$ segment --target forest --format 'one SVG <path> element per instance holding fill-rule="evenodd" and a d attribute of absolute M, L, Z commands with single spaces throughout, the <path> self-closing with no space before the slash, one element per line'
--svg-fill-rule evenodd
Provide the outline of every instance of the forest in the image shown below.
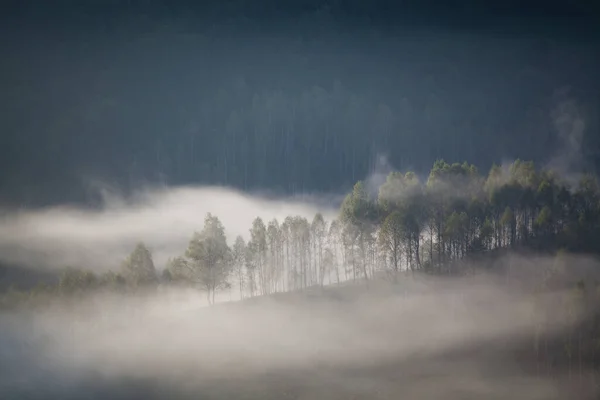
<path fill-rule="evenodd" d="M 40 285 L 30 293 L 19 293 L 14 287 L 4 294 L 3 306 L 10 306 L 20 297 L 34 300 L 45 293 L 70 294 L 101 289 L 133 290 L 161 285 L 190 285 L 206 292 L 209 303 L 213 302 L 215 293 L 221 290 L 235 290 L 241 298 L 305 289 L 314 286 L 333 285 L 348 281 L 367 281 L 381 278 L 397 280 L 402 272 L 453 275 L 469 273 L 460 261 L 505 250 L 527 249 L 547 254 L 568 253 L 597 254 L 600 235 L 600 188 L 597 178 L 590 174 L 573 177 L 563 176 L 549 169 L 537 169 L 533 163 L 519 160 L 502 166 L 494 165 L 487 174 L 481 174 L 474 165 L 438 161 L 433 166 L 426 181 L 421 182 L 413 172 L 391 172 L 379 188 L 377 196 L 370 196 L 363 181 L 358 181 L 344 199 L 336 219 L 327 222 L 319 212 L 312 219 L 291 215 L 282 220 L 265 221 L 258 215 L 253 221 L 247 242 L 239 235 L 233 243 L 228 243 L 224 226 L 217 215 L 207 214 L 202 228 L 192 234 L 185 254 L 174 255 L 165 266 L 155 266 L 150 249 L 141 241 L 118 270 L 99 275 L 84 267 L 66 269 L 56 286 Z"/>
<path fill-rule="evenodd" d="M 600 32 L 596 12 L 587 1 L 499 1 L 228 0 L 196 2 L 121 0 L 54 1 L 15 0 L 0 13 L 0 236 L 0 399 L 287 399 L 291 400 L 492 399 L 555 400 L 600 398 L 600 82 Z"/>
<path fill-rule="evenodd" d="M 480 21 L 459 17 L 455 27 L 450 16 L 460 14 L 460 9 L 436 3 L 434 8 L 412 0 L 396 6 L 386 0 L 383 12 L 376 2 L 304 0 L 283 2 L 215 1 L 219 16 L 187 9 L 193 5 L 171 4 L 149 10 L 134 1 L 128 5 L 112 2 L 129 11 L 87 10 L 85 4 L 66 12 L 48 8 L 15 17 L 1 26 L 19 45 L 0 43 L 4 73 L 0 75 L 5 113 L 0 160 L 0 205 L 15 207 L 42 207 L 66 202 L 98 206 L 98 200 L 88 186 L 90 181 L 109 182 L 127 192 L 144 184 L 176 186 L 189 184 L 224 185 L 247 191 L 271 190 L 280 194 L 318 193 L 349 190 L 355 182 L 369 174 L 381 153 L 398 169 L 425 174 L 436 159 L 467 160 L 483 170 L 506 157 L 546 162 L 560 151 L 566 168 L 587 169 L 600 166 L 598 133 L 598 49 L 591 35 L 558 29 L 558 24 L 504 24 L 505 36 L 494 31 L 500 10 L 482 16 Z M 431 27 L 412 14 L 444 16 Z M 468 0 L 470 10 L 488 7 Z M 279 10 L 276 18 L 255 16 Z M 547 12 L 551 7 L 546 1 L 538 11 Z M 46 68 L 35 68 L 43 58 Z"/>
<path fill-rule="evenodd" d="M 381 281 L 400 288 L 415 285 L 421 275 L 449 279 L 489 274 L 506 278 L 501 285 L 522 287 L 536 307 L 527 324 L 531 336 L 523 347 L 507 347 L 523 365 L 531 365 L 539 376 L 558 377 L 567 372 L 570 390 L 590 390 L 600 382 L 600 318 L 597 307 L 600 297 L 600 283 L 597 266 L 583 273 L 574 272 L 581 261 L 573 256 L 592 257 L 598 254 L 597 244 L 600 239 L 600 186 L 595 175 L 566 176 L 521 160 L 506 165 L 495 165 L 484 175 L 470 163 L 448 163 L 439 159 L 434 164 L 426 180 L 421 182 L 414 172 L 390 172 L 375 197 L 370 195 L 363 181 L 358 181 L 342 202 L 337 218 L 327 222 L 319 212 L 312 219 L 291 215 L 282 220 L 265 221 L 257 215 L 249 229 L 249 240 L 239 237 L 228 243 L 225 228 L 217 215 L 206 214 L 203 227 L 192 233 L 185 254 L 174 255 L 165 266 L 155 266 L 151 250 L 141 240 L 118 269 L 100 274 L 84 266 L 65 268 L 56 284 L 41 284 L 29 291 L 12 287 L 2 295 L 0 304 L 3 310 L 43 310 L 53 304 L 77 303 L 95 294 L 134 296 L 187 288 L 204 294 L 207 304 L 222 307 L 223 300 L 215 301 L 217 293 L 235 293 L 242 302 L 292 294 L 334 296 L 338 289 L 347 294 L 354 286 L 376 293 Z M 512 266 L 493 261 L 508 254 L 521 254 L 532 259 L 533 268 L 526 268 L 521 260 Z M 557 336 L 554 324 L 559 320 L 569 322 L 567 331 Z M 548 310 L 545 297 L 558 289 L 558 301 Z"/>

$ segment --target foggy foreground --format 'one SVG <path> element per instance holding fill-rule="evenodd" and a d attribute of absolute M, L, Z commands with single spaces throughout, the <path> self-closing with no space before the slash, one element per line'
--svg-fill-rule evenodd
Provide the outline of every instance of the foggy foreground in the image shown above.
<path fill-rule="evenodd" d="M 445 280 L 406 276 L 398 286 L 380 282 L 336 288 L 314 289 L 301 293 L 290 293 L 203 308 L 196 306 L 204 294 L 193 292 L 167 292 L 145 297 L 97 296 L 73 305 L 53 306 L 44 311 L 7 313 L 0 319 L 0 397 L 4 399 L 200 398 L 205 399 L 393 399 L 552 399 L 573 398 L 565 377 L 545 376 L 536 371 L 535 365 L 519 359 L 519 349 L 532 347 L 534 305 L 531 298 L 513 287 L 510 291 L 490 278 L 475 277 Z M 550 310 L 559 292 L 538 299 L 535 307 Z M 550 331 L 559 333 L 568 327 L 567 321 L 554 319 Z M 587 373 L 580 364 L 578 375 Z"/>

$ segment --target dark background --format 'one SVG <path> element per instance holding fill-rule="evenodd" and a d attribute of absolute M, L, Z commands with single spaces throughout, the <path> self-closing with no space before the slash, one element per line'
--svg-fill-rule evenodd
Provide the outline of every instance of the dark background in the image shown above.
<path fill-rule="evenodd" d="M 97 204 L 89 182 L 103 181 L 126 191 L 144 184 L 225 184 L 246 190 L 263 189 L 283 193 L 340 191 L 368 175 L 382 155 L 396 168 L 426 174 L 435 159 L 472 162 L 484 171 L 494 162 L 523 158 L 546 164 L 562 152 L 571 132 L 558 133 L 555 120 L 557 109 L 585 121 L 585 130 L 572 155 L 580 158 L 578 169 L 596 169 L 599 163 L 598 107 L 600 103 L 599 15 L 593 1 L 316 1 L 237 0 L 192 3 L 159 1 L 26 1 L 5 3 L 0 19 L 0 202 L 5 205 L 38 206 L 61 203 Z"/>

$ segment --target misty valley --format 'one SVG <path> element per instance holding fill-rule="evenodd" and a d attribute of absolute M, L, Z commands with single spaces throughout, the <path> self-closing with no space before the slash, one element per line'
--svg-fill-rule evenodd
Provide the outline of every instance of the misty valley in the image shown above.
<path fill-rule="evenodd" d="M 0 15 L 0 400 L 192 400 L 507 400 L 600 399 L 600 8 L 585 0 L 202 0 L 5 0 Z"/>
<path fill-rule="evenodd" d="M 154 213 L 163 217 L 152 222 L 157 229 L 175 224 L 188 195 L 191 204 L 210 203 L 211 189 L 174 190 L 179 203 L 163 192 L 147 192 L 135 202 L 114 202 L 102 211 L 86 212 L 75 209 L 53 209 L 5 216 L 0 232 L 5 248 L 4 259 L 23 265 L 46 264 L 42 281 L 33 278 L 19 287 L 11 284 L 2 294 L 2 371 L 0 388 L 4 398 L 312 398 L 515 398 L 532 399 L 595 398 L 600 382 L 600 278 L 596 244 L 600 238 L 600 187 L 594 174 L 571 178 L 520 160 L 480 173 L 474 165 L 437 161 L 424 181 L 412 172 L 391 172 L 372 195 L 367 181 L 358 181 L 336 209 L 249 196 L 212 188 L 213 196 L 239 213 L 260 209 L 269 219 L 256 215 L 244 229 L 239 215 L 230 219 L 232 235 L 217 215 L 206 211 L 179 254 L 158 236 L 148 235 L 149 244 L 129 236 L 127 221 Z M 95 265 L 96 255 L 84 252 L 93 244 L 118 255 L 117 246 L 130 241 L 130 254 L 114 267 Z M 58 268 L 65 260 L 79 260 L 81 267 Z M 72 221 L 61 229 L 56 221 Z M 54 242 L 59 252 L 48 251 Z"/>

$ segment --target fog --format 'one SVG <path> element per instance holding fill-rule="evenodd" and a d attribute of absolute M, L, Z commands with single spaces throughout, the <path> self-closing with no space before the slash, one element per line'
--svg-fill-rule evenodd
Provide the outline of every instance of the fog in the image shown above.
<path fill-rule="evenodd" d="M 209 212 L 219 217 L 225 227 L 230 243 L 240 234 L 247 239 L 253 219 L 260 216 L 266 222 L 273 218 L 281 220 L 290 215 L 299 215 L 312 219 L 318 211 L 329 219 L 335 214 L 336 197 L 279 198 L 264 194 L 249 195 L 238 191 L 222 187 L 201 187 L 187 186 L 166 188 L 149 187 L 137 190 L 132 196 L 124 197 L 117 192 L 103 191 L 103 208 L 95 210 L 61 206 L 42 209 L 17 211 L 6 210 L 0 222 L 0 262 L 14 263 L 35 268 L 62 268 L 69 266 L 99 270 L 114 268 L 130 253 L 137 242 L 142 241 L 151 249 L 157 268 L 162 268 L 169 257 L 182 255 L 194 231 L 202 229 L 205 216 Z"/>
<path fill-rule="evenodd" d="M 471 277 L 439 278 L 405 274 L 394 285 L 378 279 L 286 293 L 205 307 L 205 292 L 168 285 L 151 294 L 121 294 L 93 293 L 74 300 L 58 300 L 44 308 L 5 312 L 0 315 L 0 398 L 63 399 L 143 398 L 370 399 L 422 398 L 431 399 L 570 399 L 567 371 L 550 376 L 538 373 L 521 350 L 530 351 L 535 335 L 534 315 L 547 312 L 554 317 L 545 328 L 547 333 L 562 333 L 584 315 L 576 309 L 568 322 L 552 310 L 563 300 L 560 290 L 533 299 L 531 285 L 542 267 L 557 264 L 553 257 L 511 255 L 495 261 L 494 271 L 509 271 L 514 284 L 503 277 L 480 274 Z M 256 215 L 266 220 L 296 214 L 309 218 L 321 211 L 328 220 L 335 215 L 338 198 L 280 198 L 264 195 L 247 195 L 224 188 L 184 187 L 140 190 L 133 197 L 105 194 L 104 206 L 96 211 L 64 207 L 6 213 L 0 225 L 1 260 L 49 268 L 72 265 L 97 269 L 114 267 L 141 239 L 151 247 L 157 266 L 162 266 L 166 258 L 183 252 L 193 231 L 201 229 L 206 212 L 220 216 L 231 242 L 237 234 L 246 235 Z M 557 274 L 575 281 L 599 271 L 598 261 L 585 257 L 563 259 Z"/>
<path fill-rule="evenodd" d="M 398 287 L 374 282 L 369 287 L 355 286 L 312 291 L 220 305 L 210 308 L 197 308 L 201 293 L 167 291 L 150 296 L 96 295 L 74 305 L 57 304 L 45 310 L 1 315 L 0 398 L 177 398 L 187 394 L 196 398 L 346 398 L 422 398 L 435 399 L 496 398 L 543 399 L 562 398 L 561 379 L 542 377 L 518 365 L 512 350 L 520 343 L 531 345 L 533 331 L 532 320 L 534 305 L 531 298 L 514 288 L 506 290 L 490 277 L 475 277 L 452 281 L 407 277 Z M 535 306 L 548 310 L 561 293 L 551 293 Z M 557 317 L 550 328 L 558 332 L 568 324 Z"/>

